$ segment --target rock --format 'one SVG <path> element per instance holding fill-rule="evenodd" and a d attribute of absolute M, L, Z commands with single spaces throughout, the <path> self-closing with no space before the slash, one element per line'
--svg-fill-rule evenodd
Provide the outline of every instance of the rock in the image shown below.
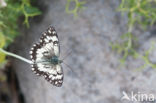
<path fill-rule="evenodd" d="M 29 51 L 34 42 L 38 42 L 41 33 L 45 31 L 49 25 L 53 25 L 57 31 L 61 45 L 61 58 L 63 58 L 69 51 L 73 52 L 63 61 L 67 64 L 71 66 L 72 71 L 63 63 L 64 75 L 64 81 L 63 86 L 59 88 L 52 85 L 46 81 L 43 77 L 39 77 L 32 73 L 30 65 L 18 60 L 13 60 L 13 66 L 16 70 L 20 84 L 20 87 L 27 103 L 91 103 L 127 103 L 127 101 L 121 100 L 122 95 L 123 96 L 122 92 L 124 91 L 130 94 L 133 90 L 136 93 L 140 92 L 156 94 L 156 83 L 153 81 L 156 79 L 155 70 L 147 68 L 144 70 L 137 72 L 135 70 L 140 62 L 140 60 L 133 61 L 133 59 L 128 61 L 127 65 L 120 68 L 119 55 L 114 52 L 110 47 L 110 43 L 116 40 L 120 40 L 120 37 L 126 30 L 127 17 L 121 17 L 119 12 L 115 11 L 119 4 L 119 0 L 89 0 L 86 4 L 86 9 L 82 11 L 78 14 L 78 16 L 75 20 L 72 15 L 65 12 L 65 6 L 66 2 L 63 0 L 56 0 L 54 1 L 46 0 L 44 1 L 38 1 L 41 2 L 46 3 L 47 11 L 43 13 L 43 17 L 40 22 L 35 22 L 31 23 L 31 29 L 23 30 L 22 36 L 18 37 L 15 43 L 14 48 L 14 52 L 20 55 L 30 59 L 29 55 Z M 143 42 L 150 43 L 150 39 L 149 41 L 141 41 Z"/>

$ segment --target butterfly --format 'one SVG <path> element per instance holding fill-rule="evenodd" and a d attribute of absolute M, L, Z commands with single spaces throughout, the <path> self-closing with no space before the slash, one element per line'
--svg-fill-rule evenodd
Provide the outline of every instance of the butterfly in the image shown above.
<path fill-rule="evenodd" d="M 30 57 L 32 61 L 31 67 L 32 65 L 32 71 L 37 75 L 42 76 L 49 82 L 55 86 L 59 87 L 62 86 L 63 82 L 63 70 L 61 64 L 63 61 L 59 59 L 60 52 L 60 48 L 58 36 L 54 28 L 55 27 L 50 26 L 42 35 L 39 42 L 34 44 L 30 51 Z"/>

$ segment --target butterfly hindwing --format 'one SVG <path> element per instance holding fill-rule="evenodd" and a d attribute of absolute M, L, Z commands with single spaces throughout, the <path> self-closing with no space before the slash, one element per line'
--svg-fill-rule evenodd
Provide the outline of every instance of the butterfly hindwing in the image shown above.
<path fill-rule="evenodd" d="M 49 67 L 50 73 L 48 72 L 44 74 L 45 79 L 51 83 L 52 84 L 59 87 L 62 85 L 63 81 L 63 70 L 61 66 L 62 65 L 54 65 L 53 68 L 54 68 L 52 72 L 50 68 Z M 48 73 L 50 74 L 47 74 Z"/>
<path fill-rule="evenodd" d="M 52 64 L 49 60 L 54 56 L 60 57 L 59 56 L 59 43 L 57 34 L 54 28 L 53 27 L 49 27 L 43 34 L 41 38 L 40 37 L 40 42 L 33 45 L 33 47 L 31 49 L 30 53 L 32 62 L 33 62 L 32 66 L 32 70 L 35 74 L 44 76 L 46 80 L 53 84 L 53 85 L 57 86 L 61 86 L 63 82 L 63 72 L 62 68 L 60 64 Z"/>

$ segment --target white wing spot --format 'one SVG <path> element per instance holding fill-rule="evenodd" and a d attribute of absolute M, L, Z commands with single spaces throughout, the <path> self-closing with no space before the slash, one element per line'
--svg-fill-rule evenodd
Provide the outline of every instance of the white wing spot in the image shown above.
<path fill-rule="evenodd" d="M 56 31 L 51 32 L 54 34 L 56 34 Z"/>
<path fill-rule="evenodd" d="M 48 31 L 51 35 L 51 31 L 49 30 Z"/>
<path fill-rule="evenodd" d="M 58 75 L 57 74 L 56 79 L 60 79 L 64 76 L 62 75 Z"/>
<path fill-rule="evenodd" d="M 52 78 L 53 76 L 54 75 L 50 75 L 49 78 Z"/>
<path fill-rule="evenodd" d="M 61 83 L 64 81 L 61 81 L 63 80 L 59 81 Z"/>
<path fill-rule="evenodd" d="M 56 68 L 57 72 L 60 73 L 61 71 L 61 66 L 57 65 Z"/>
<path fill-rule="evenodd" d="M 53 77 L 52 80 L 55 80 L 57 78 Z"/>
<path fill-rule="evenodd" d="M 32 54 L 34 52 L 31 51 L 28 53 Z"/>
<path fill-rule="evenodd" d="M 59 55 L 59 50 L 58 46 L 54 46 L 54 51 L 55 55 Z"/>
<path fill-rule="evenodd" d="M 58 38 L 55 36 L 53 36 L 52 39 L 52 41 L 58 41 Z"/>
<path fill-rule="evenodd" d="M 51 37 L 49 36 L 47 36 L 47 40 L 51 40 Z"/>
<path fill-rule="evenodd" d="M 33 71 L 36 69 L 32 68 L 32 72 Z"/>
<path fill-rule="evenodd" d="M 32 45 L 35 47 L 36 45 L 37 44 Z"/>
<path fill-rule="evenodd" d="M 47 39 L 45 39 L 45 41 L 47 44 L 49 40 Z"/>
<path fill-rule="evenodd" d="M 59 82 L 55 81 L 55 85 L 56 84 Z"/>

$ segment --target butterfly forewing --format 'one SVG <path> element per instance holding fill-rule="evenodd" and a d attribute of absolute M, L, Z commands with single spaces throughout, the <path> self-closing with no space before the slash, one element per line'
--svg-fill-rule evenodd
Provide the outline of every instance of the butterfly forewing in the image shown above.
<path fill-rule="evenodd" d="M 44 76 L 46 80 L 53 84 L 53 85 L 57 86 L 61 86 L 63 82 L 63 72 L 62 68 L 60 64 L 54 64 L 49 60 L 54 56 L 60 57 L 59 56 L 59 50 L 60 52 L 59 47 L 60 49 L 59 44 L 59 42 L 57 34 L 54 28 L 53 27 L 49 27 L 43 34 L 41 38 L 40 39 L 39 43 L 34 44 L 32 48 L 31 49 L 30 53 L 32 62 L 33 62 L 32 66 L 32 70 L 35 74 Z"/>

